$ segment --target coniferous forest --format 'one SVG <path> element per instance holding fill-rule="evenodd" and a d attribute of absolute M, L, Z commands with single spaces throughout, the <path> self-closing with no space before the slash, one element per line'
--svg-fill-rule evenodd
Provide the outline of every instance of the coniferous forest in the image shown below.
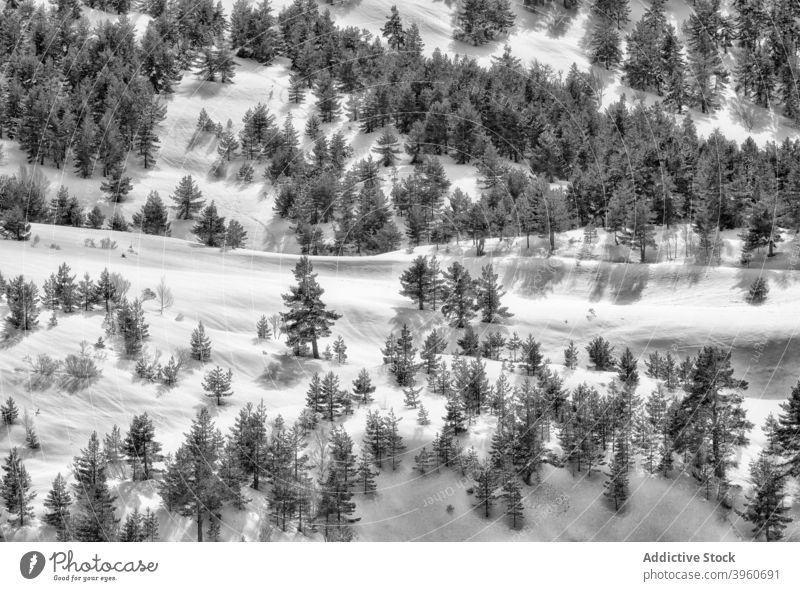
<path fill-rule="evenodd" d="M 0 539 L 8 541 L 564 541 L 796 541 L 800 487 L 800 384 L 796 313 L 800 243 L 800 96 L 797 84 L 800 8 L 788 0 L 651 0 L 635 6 L 627 0 L 466 0 L 420 3 L 292 0 L 0 0 L 0 436 Z"/>

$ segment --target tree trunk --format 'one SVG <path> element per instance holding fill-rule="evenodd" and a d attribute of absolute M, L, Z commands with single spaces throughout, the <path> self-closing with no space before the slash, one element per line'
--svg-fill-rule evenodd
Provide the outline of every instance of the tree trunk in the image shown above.
<path fill-rule="evenodd" d="M 313 339 L 312 337 L 312 350 L 313 358 L 316 359 L 320 359 L 319 354 L 317 341 L 315 336 Z"/>
<path fill-rule="evenodd" d="M 197 542 L 203 542 L 203 512 L 202 508 L 198 504 L 197 513 Z"/>

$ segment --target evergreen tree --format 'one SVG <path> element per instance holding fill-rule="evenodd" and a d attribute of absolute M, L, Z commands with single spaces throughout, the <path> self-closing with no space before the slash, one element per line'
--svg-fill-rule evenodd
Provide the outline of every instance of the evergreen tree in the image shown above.
<path fill-rule="evenodd" d="M 367 495 L 375 492 L 377 488 L 375 481 L 376 472 L 373 469 L 374 460 L 365 446 L 363 447 L 359 456 L 356 468 L 356 476 L 358 484 L 358 489 L 361 494 Z"/>
<path fill-rule="evenodd" d="M 408 297 L 413 301 L 418 304 L 419 310 L 424 310 L 424 306 L 429 300 L 431 289 L 431 277 L 427 257 L 423 256 L 419 256 L 414 259 L 411 266 L 402 273 L 400 279 L 402 288 L 400 294 Z"/>
<path fill-rule="evenodd" d="M 6 283 L 6 302 L 10 311 L 10 315 L 6 317 L 6 322 L 13 328 L 25 332 L 32 330 L 38 323 L 38 311 L 39 292 L 34 282 L 30 281 L 26 283 L 23 276 L 20 275 Z"/>
<path fill-rule="evenodd" d="M 742 516 L 753 523 L 753 536 L 757 539 L 763 534 L 766 541 L 780 541 L 783 537 L 783 531 L 791 520 L 788 515 L 789 509 L 784 502 L 785 475 L 768 453 L 762 452 L 757 459 L 753 460 L 750 465 L 750 479 L 753 486 L 752 492 L 747 496 Z"/>
<path fill-rule="evenodd" d="M 396 470 L 401 460 L 405 447 L 403 440 L 399 433 L 398 428 L 399 421 L 403 419 L 395 416 L 393 409 L 390 409 L 389 413 L 384 419 L 384 424 L 386 443 L 386 453 L 387 459 L 391 462 L 392 470 Z"/>
<path fill-rule="evenodd" d="M 19 415 L 19 411 L 15 401 L 10 395 L 9 397 L 3 405 L 0 405 L 0 417 L 2 420 L 3 424 L 9 426 L 15 423 Z"/>
<path fill-rule="evenodd" d="M 28 518 L 33 518 L 33 512 L 31 502 L 36 495 L 31 489 L 31 479 L 19 456 L 16 446 L 10 452 L 3 466 L 3 476 L 0 482 L 0 493 L 8 513 L 15 516 L 11 521 L 12 525 L 22 527 L 26 526 Z"/>
<path fill-rule="evenodd" d="M 269 322 L 266 316 L 262 315 L 259 319 L 256 324 L 256 329 L 257 337 L 259 341 L 268 339 L 272 336 L 270 327 Z"/>
<path fill-rule="evenodd" d="M 69 492 L 66 482 L 62 475 L 59 473 L 54 480 L 51 488 L 43 504 L 47 511 L 43 517 L 43 521 L 56 529 L 57 537 L 57 541 L 69 541 L 71 537 L 71 513 L 72 497 Z"/>
<path fill-rule="evenodd" d="M 224 245 L 231 250 L 238 248 L 245 248 L 247 237 L 247 233 L 242 225 L 236 220 L 230 219 L 227 227 L 225 230 L 224 241 Z"/>
<path fill-rule="evenodd" d="M 160 483 L 160 494 L 168 511 L 176 511 L 184 516 L 195 518 L 197 527 L 197 541 L 203 542 L 203 528 L 206 518 L 213 517 L 219 510 L 228 493 L 217 474 L 219 469 L 223 443 L 222 435 L 215 426 L 207 408 L 203 407 L 198 413 L 183 444 L 168 461 L 164 480 Z"/>
<path fill-rule="evenodd" d="M 605 483 L 605 496 L 613 502 L 615 511 L 619 511 L 625 504 L 629 496 L 628 461 L 628 454 L 623 437 L 617 436 L 614 441 L 614 453 L 609 472 L 606 474 L 608 479 Z"/>
<path fill-rule="evenodd" d="M 75 541 L 114 541 L 117 535 L 118 521 L 114 515 L 114 503 L 117 498 L 110 494 L 107 482 L 107 463 L 104 455 L 100 449 L 100 442 L 96 432 L 92 432 L 87 446 L 74 461 L 74 479 L 73 490 L 75 497 L 75 504 L 72 516 L 72 530 Z"/>
<path fill-rule="evenodd" d="M 425 374 L 431 375 L 439 364 L 440 358 L 440 354 L 444 352 L 446 347 L 446 342 L 444 338 L 436 328 L 426 336 L 420 356 L 424 363 Z"/>
<path fill-rule="evenodd" d="M 500 300 L 505 293 L 501 286 L 497 283 L 498 275 L 494 273 L 492 265 L 483 266 L 481 276 L 475 283 L 476 299 L 476 308 L 482 312 L 482 322 L 491 323 L 495 321 L 499 318 L 508 318 L 512 315 L 505 306 L 502 306 Z"/>
<path fill-rule="evenodd" d="M 125 176 L 125 167 L 119 165 L 112 167 L 109 178 L 101 183 L 101 191 L 105 193 L 108 200 L 114 203 L 119 203 L 125 201 L 129 192 L 132 190 L 132 185 L 130 177 Z"/>
<path fill-rule="evenodd" d="M 160 461 L 161 444 L 155 440 L 155 428 L 151 419 L 146 413 L 134 416 L 127 435 L 122 443 L 122 448 L 127 460 L 131 464 L 133 473 L 132 477 L 134 481 L 151 479 L 153 475 L 153 462 Z"/>
<path fill-rule="evenodd" d="M 781 411 L 778 417 L 777 438 L 778 444 L 786 460 L 786 465 L 789 474 L 796 477 L 800 475 L 800 380 L 793 388 L 787 400 L 780 405 Z"/>
<path fill-rule="evenodd" d="M 574 369 L 578 367 L 578 350 L 573 341 L 571 339 L 568 347 L 564 351 L 564 364 L 567 369 Z"/>
<path fill-rule="evenodd" d="M 463 337 L 457 340 L 457 344 L 462 350 L 462 355 L 476 357 L 479 353 L 479 339 L 472 326 L 467 324 Z"/>
<path fill-rule="evenodd" d="M 421 426 L 426 426 L 430 424 L 429 414 L 428 413 L 424 406 L 420 403 L 417 415 L 417 423 Z"/>
<path fill-rule="evenodd" d="M 105 217 L 102 211 L 98 205 L 95 205 L 92 209 L 87 216 L 87 221 L 88 227 L 94 229 L 98 229 L 102 227 Z"/>
<path fill-rule="evenodd" d="M 342 337 L 338 336 L 333 345 L 333 354 L 335 359 L 338 364 L 345 364 L 347 359 L 347 347 Z"/>
<path fill-rule="evenodd" d="M 139 212 L 134 213 L 132 220 L 133 225 L 141 230 L 141 233 L 162 236 L 170 236 L 170 222 L 168 222 L 168 214 L 167 209 L 160 197 L 157 191 L 151 191 L 147 197 L 146 203 Z"/>
<path fill-rule="evenodd" d="M 522 522 L 524 511 L 523 501 L 520 488 L 514 477 L 506 477 L 501 494 L 505 505 L 505 513 L 511 522 L 512 528 L 517 529 Z"/>
<path fill-rule="evenodd" d="M 195 213 L 199 212 L 203 208 L 204 201 L 202 193 L 190 175 L 187 175 L 182 178 L 171 198 L 175 202 L 176 218 L 185 220 L 192 219 Z"/>
<path fill-rule="evenodd" d="M 613 351 L 614 347 L 606 340 L 601 336 L 596 336 L 586 348 L 591 362 L 595 365 L 595 369 L 599 371 L 609 371 L 614 369 L 616 362 L 613 356 Z"/>
<path fill-rule="evenodd" d="M 400 151 L 398 147 L 399 140 L 392 130 L 388 128 L 383 131 L 377 142 L 377 147 L 372 149 L 379 156 L 378 161 L 385 167 L 395 166 L 397 161 L 397 155 Z"/>
<path fill-rule="evenodd" d="M 117 310 L 116 317 L 117 329 L 123 340 L 124 348 L 126 355 L 133 357 L 137 356 L 142 350 L 144 341 L 149 337 L 149 326 L 145 321 L 144 312 L 141 306 L 141 302 L 138 298 L 129 303 L 127 299 L 123 298 Z"/>
<path fill-rule="evenodd" d="M 450 320 L 451 324 L 458 328 L 464 328 L 470 319 L 475 315 L 474 308 L 475 294 L 474 283 L 468 271 L 459 262 L 454 262 L 444 274 L 445 284 L 445 296 L 441 308 L 443 315 Z"/>
<path fill-rule="evenodd" d="M 488 519 L 491 509 L 495 502 L 497 494 L 496 492 L 498 476 L 493 467 L 487 462 L 483 462 L 477 466 L 474 476 L 475 484 L 476 508 L 483 509 L 484 515 Z"/>
<path fill-rule="evenodd" d="M 362 369 L 359 373 L 357 377 L 353 382 L 353 394 L 360 404 L 366 405 L 373 401 L 372 394 L 377 388 L 372 384 L 370 376 L 366 369 Z"/>
<path fill-rule="evenodd" d="M 206 335 L 204 326 L 201 320 L 198 324 L 197 328 L 193 330 L 190 341 L 191 351 L 191 357 L 204 363 L 210 360 L 211 352 L 211 339 Z"/>
<path fill-rule="evenodd" d="M 730 354 L 712 346 L 706 346 L 698 353 L 685 387 L 686 393 L 672 418 L 669 430 L 677 452 L 686 452 L 692 459 L 692 468 L 705 484 L 708 492 L 712 477 L 719 485 L 719 497 L 724 499 L 727 489 L 727 474 L 729 467 L 737 465 L 734 457 L 736 447 L 748 443 L 747 433 L 752 427 L 742 406 L 742 395 L 734 390 L 747 387 L 747 382 L 734 378 L 730 360 Z"/>
<path fill-rule="evenodd" d="M 207 397 L 215 398 L 218 406 L 222 404 L 222 398 L 231 396 L 234 392 L 231 390 L 232 370 L 228 369 L 226 373 L 221 367 L 218 366 L 206 373 L 202 386 L 207 393 Z"/>
<path fill-rule="evenodd" d="M 287 344 L 297 355 L 310 342 L 312 346 L 312 354 L 315 359 L 319 359 L 318 344 L 318 339 L 330 335 L 330 329 L 333 323 L 342 316 L 331 310 L 327 310 L 325 304 L 320 300 L 324 291 L 317 282 L 313 267 L 308 257 L 304 256 L 298 261 L 293 273 L 298 285 L 290 287 L 290 293 L 282 295 L 284 301 L 289 310 L 281 314 L 287 336 Z"/>
<path fill-rule="evenodd" d="M 214 200 L 202 210 L 199 220 L 193 227 L 192 231 L 204 245 L 211 247 L 219 247 L 224 244 L 226 233 L 225 218 L 218 215 Z"/>

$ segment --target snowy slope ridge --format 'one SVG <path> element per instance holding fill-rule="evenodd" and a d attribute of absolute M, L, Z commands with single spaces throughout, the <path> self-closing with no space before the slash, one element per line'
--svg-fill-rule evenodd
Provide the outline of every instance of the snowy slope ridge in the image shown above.
<path fill-rule="evenodd" d="M 287 356 L 283 341 L 256 342 L 254 325 L 259 315 L 280 312 L 297 257 L 244 250 L 222 253 L 175 239 L 34 225 L 40 244 L 5 242 L 0 250 L 0 268 L 6 276 L 22 273 L 39 284 L 65 260 L 80 277 L 85 271 L 96 278 L 105 266 L 131 280 L 131 296 L 156 285 L 163 276 L 175 295 L 175 304 L 160 316 L 154 302 L 144 304 L 151 333 L 146 347 L 167 356 L 188 344 L 191 331 L 202 320 L 212 340 L 212 363 L 233 369 L 235 394 L 224 407 L 209 406 L 217 425 L 227 430 L 242 404 L 264 400 L 273 419 L 279 413 L 291 422 L 303 407 L 310 374 L 333 369 L 348 386 L 362 367 L 368 369 L 378 387 L 372 407 L 397 412 L 408 448 L 399 471 L 384 470 L 378 480 L 379 494 L 373 499 L 358 497 L 359 539 L 428 540 L 459 539 L 594 540 L 737 540 L 746 536 L 747 524 L 717 516 L 695 482 L 682 477 L 672 480 L 633 474 L 631 511 L 615 518 L 602 499 L 602 474 L 572 476 L 568 470 L 545 467 L 539 483 L 525 489 L 528 524 L 521 532 L 510 532 L 503 519 L 483 520 L 470 508 L 471 498 L 463 490 L 472 484 L 454 470 L 419 478 L 411 469 L 414 455 L 441 429 L 445 401 L 425 391 L 422 398 L 433 422 L 424 428 L 416 424 L 416 411 L 403 407 L 403 394 L 382 365 L 380 349 L 387 334 L 408 322 L 418 343 L 432 327 L 442 327 L 450 340 L 449 352 L 455 348 L 454 335 L 437 312 L 420 312 L 398 293 L 397 277 L 414 255 L 396 252 L 373 258 L 314 258 L 328 305 L 342 314 L 331 337 L 344 336 L 350 361 L 344 365 Z M 582 346 L 597 333 L 644 354 L 676 344 L 681 355 L 707 343 L 736 345 L 737 374 L 752 380 L 746 407 L 757 426 L 788 392 L 775 384 L 790 377 L 757 375 L 758 368 L 795 366 L 786 357 L 800 321 L 785 314 L 785 303 L 800 297 L 796 281 L 777 286 L 767 304 L 753 309 L 735 298 L 720 302 L 720 295 L 738 289 L 738 271 L 724 268 L 690 277 L 685 268 L 666 264 L 575 268 L 574 261 L 556 258 L 548 267 L 564 276 L 550 279 L 548 288 L 534 291 L 524 278 L 536 275 L 537 260 L 495 259 L 509 292 L 504 301 L 515 315 L 501 330 L 532 334 L 543 343 L 543 352 L 571 389 L 583 381 L 603 388 L 614 375 L 588 370 Z M 30 386 L 25 356 L 47 353 L 58 359 L 103 335 L 101 311 L 61 315 L 57 327 L 48 328 L 45 313 L 33 334 L 6 344 L 0 359 L 0 397 L 12 396 L 31 413 L 43 447 L 22 452 L 39 494 L 35 502 L 37 514 L 56 472 L 69 473 L 71 461 L 94 430 L 106 434 L 115 423 L 125 430 L 134 412 L 149 412 L 165 451 L 175 450 L 197 409 L 210 404 L 200 386 L 204 369 L 192 366 L 172 390 L 134 380 L 131 362 L 120 358 L 119 343 L 109 338 L 100 380 L 74 393 L 54 386 L 40 391 Z M 225 539 L 258 539 L 260 497 L 257 493 L 245 512 L 225 513 Z M 115 491 L 124 510 L 159 508 L 160 499 L 152 484 L 120 481 Z M 158 509 L 163 539 L 193 539 L 193 522 Z M 487 453 L 496 418 L 485 417 L 472 426 L 467 441 L 481 453 Z M 561 349 L 569 337 L 581 347 L 580 368 L 568 373 L 561 365 Z M 765 443 L 757 427 L 733 482 L 744 484 L 747 460 Z M 343 424 L 356 443 L 362 440 L 366 408 L 360 408 Z M 640 287 L 637 297 L 620 306 L 618 299 L 629 272 Z M 14 539 L 48 537 L 48 530 L 35 525 L 14 533 Z M 24 430 L 18 425 L 3 433 L 8 445 L 24 446 Z M 85 238 L 117 240 L 117 250 L 84 247 Z M 692 302 L 683 291 L 664 288 L 685 281 L 694 283 Z M 461 258 L 472 269 L 482 262 L 440 252 L 444 265 Z M 276 380 L 265 379 L 263 370 L 272 362 L 280 367 Z M 499 376 L 500 363 L 487 362 L 490 380 Z M 639 392 L 648 394 L 654 383 L 645 376 Z"/>

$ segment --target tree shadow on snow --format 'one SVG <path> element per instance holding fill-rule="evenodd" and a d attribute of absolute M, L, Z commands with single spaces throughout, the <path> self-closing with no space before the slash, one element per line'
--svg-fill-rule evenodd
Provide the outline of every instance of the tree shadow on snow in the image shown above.
<path fill-rule="evenodd" d="M 625 305 L 633 303 L 641 299 L 643 292 L 649 281 L 650 275 L 650 266 L 646 264 L 631 263 L 617 264 L 601 263 L 598 267 L 593 283 L 589 299 L 593 302 L 599 301 L 606 296 L 612 303 Z"/>

